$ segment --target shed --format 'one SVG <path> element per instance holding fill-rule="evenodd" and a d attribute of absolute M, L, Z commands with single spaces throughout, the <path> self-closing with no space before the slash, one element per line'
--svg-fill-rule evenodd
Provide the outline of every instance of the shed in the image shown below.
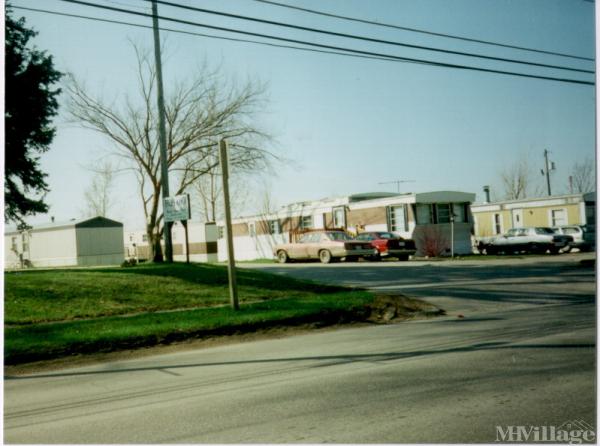
<path fill-rule="evenodd" d="M 26 230 L 20 230 L 7 228 L 5 235 L 5 267 L 11 268 L 32 267 L 85 266 L 117 265 L 124 261 L 123 227 L 122 223 L 103 217 L 98 217 L 36 226 Z"/>

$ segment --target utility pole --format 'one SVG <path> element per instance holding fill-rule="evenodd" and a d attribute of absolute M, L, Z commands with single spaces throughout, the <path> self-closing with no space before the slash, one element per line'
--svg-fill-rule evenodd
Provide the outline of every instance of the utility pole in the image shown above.
<path fill-rule="evenodd" d="M 553 162 L 549 162 L 548 157 L 548 153 L 550 152 L 546 149 L 545 151 L 544 149 L 545 164 L 546 170 L 542 169 L 541 171 L 542 175 L 546 175 L 547 186 L 548 196 L 551 196 L 550 172 L 552 170 L 556 170 L 555 163 Z"/>
<path fill-rule="evenodd" d="M 569 176 L 569 188 L 570 194 L 573 194 L 573 176 Z"/>
<path fill-rule="evenodd" d="M 397 192 L 400 193 L 400 184 L 402 183 L 415 182 L 415 180 L 396 180 L 394 181 L 382 182 L 378 183 L 379 185 L 392 184 L 396 184 L 397 188 Z"/>
<path fill-rule="evenodd" d="M 227 143 L 223 138 L 220 142 L 219 152 L 220 158 L 220 164 L 222 173 L 223 191 L 225 214 L 226 237 L 228 257 L 228 271 L 230 298 L 231 305 L 234 310 L 239 310 L 239 306 L 237 290 L 235 262 L 232 233 L 232 229 L 230 203 L 228 181 L 228 166 Z"/>
<path fill-rule="evenodd" d="M 152 0 L 152 7 L 155 57 L 157 81 L 159 129 L 160 156 L 161 166 L 161 184 L 163 196 L 163 204 L 165 198 L 169 197 L 169 189 L 166 136 L 165 113 L 163 85 L 161 56 L 157 6 L 156 0 Z M 167 262 L 173 262 L 173 254 L 171 232 L 172 222 L 165 222 L 163 232 L 165 243 L 165 255 Z"/>

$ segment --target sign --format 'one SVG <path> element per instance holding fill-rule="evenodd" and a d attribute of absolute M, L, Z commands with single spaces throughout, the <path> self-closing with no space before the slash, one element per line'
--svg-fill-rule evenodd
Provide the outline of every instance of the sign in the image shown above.
<path fill-rule="evenodd" d="M 165 222 L 185 221 L 191 218 L 190 206 L 189 201 L 189 195 L 178 195 L 180 196 L 168 197 L 164 198 L 163 202 L 164 216 Z"/>

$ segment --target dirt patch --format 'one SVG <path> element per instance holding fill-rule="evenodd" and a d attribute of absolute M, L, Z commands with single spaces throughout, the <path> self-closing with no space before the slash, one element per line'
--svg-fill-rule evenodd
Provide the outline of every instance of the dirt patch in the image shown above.
<path fill-rule="evenodd" d="M 377 295 L 373 303 L 367 307 L 370 313 L 366 320 L 375 323 L 388 323 L 397 322 L 409 319 L 444 315 L 445 311 L 429 303 L 402 295 L 382 295 Z"/>
<path fill-rule="evenodd" d="M 445 314 L 444 310 L 423 301 L 405 296 L 380 294 L 366 307 L 342 313 L 312 316 L 303 321 L 299 320 L 282 321 L 268 326 L 236 326 L 227 330 L 221 329 L 214 332 L 188 333 L 187 337 L 178 336 L 141 343 L 137 340 L 128 345 L 103 346 L 102 351 L 64 352 L 59 357 L 40 360 L 29 358 L 21 363 L 4 366 L 4 373 L 6 377 L 61 370 L 67 368 L 86 366 L 110 361 L 134 359 L 149 356 L 252 341 L 281 338 L 295 335 L 335 329 L 380 324 L 394 323 L 413 319 L 433 317 Z"/>

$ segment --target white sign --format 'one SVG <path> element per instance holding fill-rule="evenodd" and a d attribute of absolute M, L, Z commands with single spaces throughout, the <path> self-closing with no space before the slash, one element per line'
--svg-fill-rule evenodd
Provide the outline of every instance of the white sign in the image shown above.
<path fill-rule="evenodd" d="M 168 197 L 163 200 L 164 216 L 166 222 L 172 222 L 177 221 L 188 220 L 191 216 L 190 212 L 189 195 L 178 195 L 180 196 Z"/>

